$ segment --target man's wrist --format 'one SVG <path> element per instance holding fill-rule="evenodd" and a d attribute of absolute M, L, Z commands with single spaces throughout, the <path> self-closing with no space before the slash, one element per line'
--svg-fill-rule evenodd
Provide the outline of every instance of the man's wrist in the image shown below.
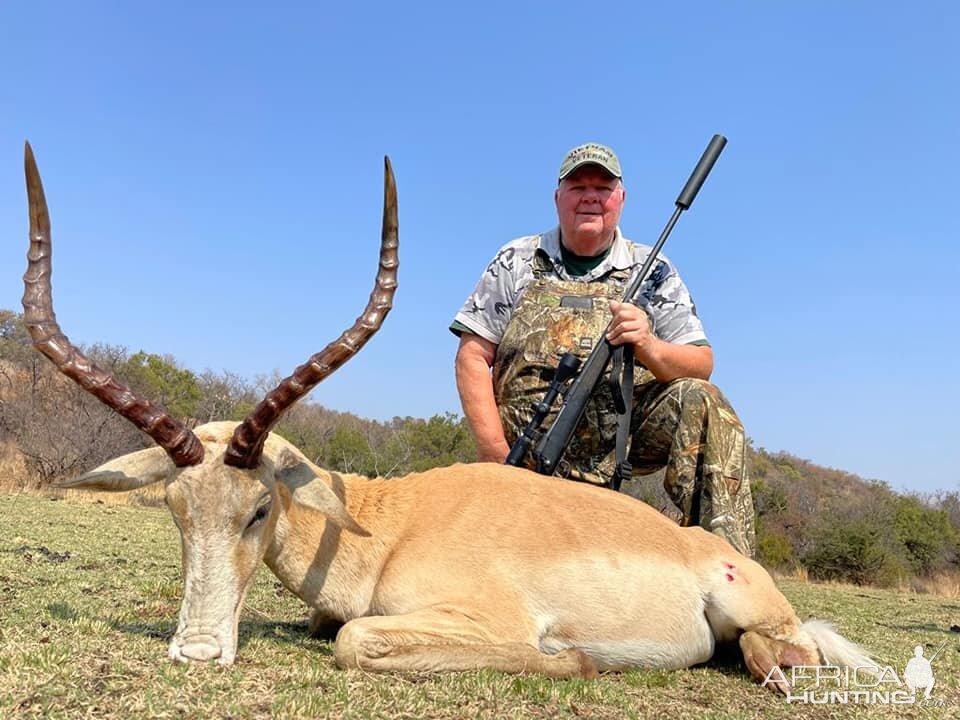
<path fill-rule="evenodd" d="M 495 462 L 502 463 L 506 458 L 509 453 L 510 448 L 505 439 L 504 437 L 498 441 L 487 442 L 483 443 L 477 443 L 477 458 L 479 462 Z"/>
<path fill-rule="evenodd" d="M 646 366 L 648 366 L 655 361 L 659 344 L 663 342 L 653 335 L 648 335 L 644 340 L 633 344 L 633 354 L 635 359 Z"/>

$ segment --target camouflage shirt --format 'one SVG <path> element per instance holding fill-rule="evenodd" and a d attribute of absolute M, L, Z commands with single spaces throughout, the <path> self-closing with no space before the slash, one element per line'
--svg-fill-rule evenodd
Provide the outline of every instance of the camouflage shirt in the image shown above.
<path fill-rule="evenodd" d="M 515 306 L 534 276 L 533 257 L 538 252 L 552 267 L 557 279 L 584 282 L 603 281 L 612 270 L 627 270 L 631 273 L 639 269 L 652 247 L 630 242 L 617 227 L 613 244 L 607 257 L 596 267 L 584 275 L 572 276 L 566 270 L 562 259 L 559 226 L 541 235 L 527 236 L 515 239 L 502 247 L 482 275 L 473 292 L 455 317 L 454 328 L 465 329 L 499 346 Z M 644 308 L 652 320 L 655 335 L 665 341 L 677 344 L 709 344 L 690 294 L 672 263 L 662 254 L 641 289 L 637 304 Z"/>

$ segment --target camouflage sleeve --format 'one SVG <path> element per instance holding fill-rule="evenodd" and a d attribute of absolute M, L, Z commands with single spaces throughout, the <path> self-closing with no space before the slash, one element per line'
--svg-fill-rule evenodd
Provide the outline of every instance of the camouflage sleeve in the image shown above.
<path fill-rule="evenodd" d="M 516 274 L 518 249 L 515 241 L 500 249 L 480 278 L 474 290 L 455 317 L 454 323 L 458 323 L 469 331 L 495 344 L 499 344 L 512 313 L 516 292 Z"/>
<path fill-rule="evenodd" d="M 649 278 L 644 284 L 642 295 L 646 302 L 645 308 L 653 320 L 655 335 L 665 341 L 677 344 L 708 344 L 702 323 L 697 314 L 695 303 L 673 264 L 661 254 L 660 260 L 655 266 Z"/>

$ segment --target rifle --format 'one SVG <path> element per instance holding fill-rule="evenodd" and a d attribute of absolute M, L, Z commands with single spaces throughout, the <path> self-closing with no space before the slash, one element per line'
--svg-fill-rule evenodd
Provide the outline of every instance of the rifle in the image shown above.
<path fill-rule="evenodd" d="M 931 665 L 934 661 L 944 649 L 947 643 L 946 644 L 946 640 L 935 652 L 929 659 L 928 661 Z"/>
<path fill-rule="evenodd" d="M 580 359 L 568 352 L 561 358 L 555 375 L 543 400 L 533 404 L 534 415 L 513 444 L 504 464 L 518 466 L 522 463 L 532 443 L 538 442 L 533 452 L 537 472 L 548 475 L 554 473 L 584 413 L 588 401 L 595 387 L 601 380 L 617 348 L 606 339 L 609 325 L 578 373 Z M 688 210 L 728 140 L 722 135 L 714 135 L 678 197 L 673 214 L 641 268 L 632 279 L 624 295 L 623 302 L 633 302 L 666 240 L 683 211 Z M 556 398 L 562 395 L 565 400 L 549 429 L 541 435 L 539 429 Z M 618 413 L 623 414 L 629 411 L 624 403 L 630 401 L 614 392 Z M 624 358 L 624 365 L 632 363 L 632 354 Z M 618 489 L 619 483 L 614 481 L 614 489 Z M 569 386 L 568 381 L 575 376 Z"/>

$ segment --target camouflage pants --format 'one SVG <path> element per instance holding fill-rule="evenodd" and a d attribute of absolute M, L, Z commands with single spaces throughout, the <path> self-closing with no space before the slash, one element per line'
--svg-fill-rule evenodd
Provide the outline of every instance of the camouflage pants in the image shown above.
<path fill-rule="evenodd" d="M 734 548 L 750 558 L 755 554 L 754 512 L 745 455 L 745 437 L 743 427 L 727 400 L 717 387 L 704 380 L 683 378 L 667 383 L 652 382 L 637 388 L 631 425 L 632 441 L 629 457 L 634 473 L 643 475 L 665 468 L 664 487 L 674 503 L 682 513 L 684 525 L 697 524 L 727 540 Z"/>

